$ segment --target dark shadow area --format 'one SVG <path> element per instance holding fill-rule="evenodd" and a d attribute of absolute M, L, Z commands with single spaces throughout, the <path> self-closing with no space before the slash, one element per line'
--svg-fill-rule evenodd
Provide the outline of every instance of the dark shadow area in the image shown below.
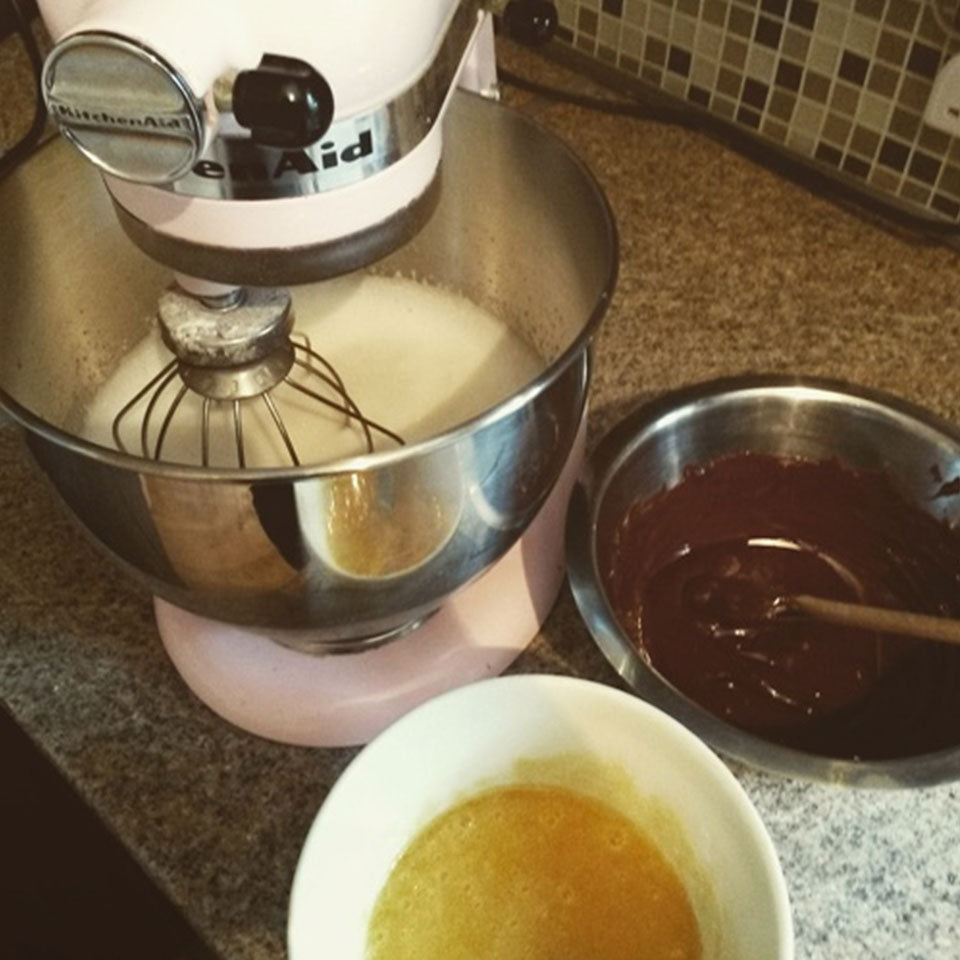
<path fill-rule="evenodd" d="M 4 707 L 0 706 L 0 753 L 4 767 L 0 796 L 0 956 L 11 960 L 218 960 L 189 924 L 18 725 Z"/>
<path fill-rule="evenodd" d="M 9 35 L 19 28 L 20 21 L 9 0 L 0 4 L 0 39 Z M 23 18 L 29 20 L 39 16 L 35 0 L 19 0 L 20 13 Z"/>

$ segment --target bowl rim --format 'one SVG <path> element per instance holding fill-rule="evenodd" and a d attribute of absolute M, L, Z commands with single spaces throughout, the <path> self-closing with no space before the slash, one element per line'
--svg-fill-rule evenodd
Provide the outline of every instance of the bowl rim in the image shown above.
<path fill-rule="evenodd" d="M 465 91 L 458 91 L 452 106 L 468 115 L 472 111 L 485 111 L 511 130 L 510 140 L 516 140 L 521 130 L 534 137 L 549 150 L 554 161 L 563 163 L 579 177 L 585 195 L 584 204 L 592 207 L 603 226 L 606 264 L 594 301 L 578 332 L 554 358 L 546 360 L 541 371 L 512 394 L 473 416 L 430 437 L 403 446 L 326 461 L 267 467 L 216 467 L 156 460 L 110 448 L 72 433 L 31 411 L 0 386 L 0 407 L 32 437 L 101 464 L 120 469 L 133 469 L 141 474 L 183 481 L 242 484 L 321 478 L 390 467 L 399 462 L 432 455 L 436 452 L 458 446 L 482 431 L 513 417 L 553 387 L 572 367 L 579 366 L 585 396 L 591 374 L 590 347 L 613 298 L 619 275 L 620 257 L 620 238 L 613 209 L 600 181 L 585 160 L 566 140 L 524 110 Z M 53 139 L 43 149 L 72 155 L 72 149 L 61 140 Z"/>
<path fill-rule="evenodd" d="M 595 549 L 598 513 L 613 476 L 635 447 L 667 419 L 713 399 L 758 393 L 841 398 L 882 409 L 945 436 L 960 448 L 960 432 L 955 425 L 920 406 L 889 393 L 832 378 L 804 375 L 770 374 L 746 374 L 703 381 L 666 392 L 638 405 L 600 438 L 571 497 L 565 534 L 567 574 L 577 609 L 597 647 L 634 694 L 668 713 L 724 756 L 767 773 L 829 784 L 886 789 L 933 786 L 960 778 L 960 745 L 898 759 L 861 761 L 821 756 L 777 744 L 726 722 L 676 690 L 645 661 L 621 627 L 603 588 Z"/>
<path fill-rule="evenodd" d="M 775 911 L 775 935 L 778 947 L 777 960 L 793 960 L 795 953 L 795 934 L 789 892 L 778 850 L 765 823 L 745 788 L 724 761 L 700 738 L 666 712 L 620 688 L 601 682 L 575 676 L 550 673 L 520 673 L 479 680 L 434 696 L 394 722 L 359 751 L 335 781 L 311 823 L 299 856 L 290 889 L 287 929 L 287 953 L 294 960 L 304 955 L 299 948 L 310 924 L 315 924 L 307 890 L 320 862 L 318 849 L 335 824 L 339 808 L 349 804 L 356 780 L 364 778 L 368 768 L 376 769 L 382 755 L 393 754 L 409 742 L 409 732 L 436 729 L 436 722 L 462 702 L 480 704 L 503 695 L 504 691 L 522 703 L 538 691 L 548 697 L 601 700 L 645 724 L 660 728 L 673 743 L 682 743 L 692 761 L 706 773 L 708 790 L 733 807 L 749 834 Z M 483 789 L 482 777 L 476 788 Z"/>

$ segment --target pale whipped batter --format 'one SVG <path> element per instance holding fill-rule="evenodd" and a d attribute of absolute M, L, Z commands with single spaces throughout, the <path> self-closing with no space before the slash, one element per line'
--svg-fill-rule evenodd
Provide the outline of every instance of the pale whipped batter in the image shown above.
<path fill-rule="evenodd" d="M 402 436 L 407 444 L 439 434 L 497 405 L 537 377 L 546 366 L 542 358 L 504 322 L 464 297 L 411 279 L 362 274 L 294 288 L 295 331 L 336 368 L 347 389 L 365 415 Z M 272 392 L 302 464 L 319 463 L 367 452 L 363 433 L 355 423 L 283 384 Z M 127 355 L 91 402 L 82 432 L 90 440 L 114 448 L 111 427 L 114 416 L 172 357 L 155 329 Z M 246 466 L 282 466 L 291 464 L 282 440 L 262 400 L 244 402 L 243 428 Z M 189 392 L 175 413 L 164 442 L 161 460 L 200 464 L 201 400 Z M 220 404 L 211 418 L 211 464 L 236 466 L 234 432 L 228 404 Z M 140 428 L 146 408 L 146 398 L 123 420 L 122 436 L 128 451 L 140 453 Z M 162 421 L 181 383 L 177 377 L 164 393 L 150 421 L 151 451 Z M 392 440 L 374 433 L 376 450 L 395 448 Z"/>

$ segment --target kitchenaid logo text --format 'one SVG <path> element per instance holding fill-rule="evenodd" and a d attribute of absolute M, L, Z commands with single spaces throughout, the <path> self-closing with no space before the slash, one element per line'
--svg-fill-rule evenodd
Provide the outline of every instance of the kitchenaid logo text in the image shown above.
<path fill-rule="evenodd" d="M 113 128 L 128 128 L 192 132 L 190 118 L 184 115 L 152 115 L 148 114 L 136 115 L 127 115 L 112 113 L 102 110 L 89 110 L 68 105 L 55 103 L 50 105 L 55 119 L 68 125 L 86 125 Z"/>
<path fill-rule="evenodd" d="M 207 159 L 200 160 L 193 167 L 193 173 L 200 177 L 211 180 L 228 179 L 241 182 L 275 180 L 292 176 L 303 176 L 319 174 L 373 155 L 373 140 L 371 131 L 367 130 L 360 133 L 356 141 L 341 149 L 331 141 L 322 142 L 317 149 L 283 151 L 275 161 L 268 162 L 260 157 L 237 159 L 225 163 Z"/>

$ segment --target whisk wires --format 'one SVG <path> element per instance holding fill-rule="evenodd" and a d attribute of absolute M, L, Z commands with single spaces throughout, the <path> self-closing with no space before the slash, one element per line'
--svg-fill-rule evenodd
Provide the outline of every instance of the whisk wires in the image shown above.
<path fill-rule="evenodd" d="M 244 424 L 251 412 L 261 408 L 265 413 L 255 423 L 268 424 L 281 460 L 294 466 L 301 466 L 302 454 L 279 401 L 279 390 L 286 387 L 326 409 L 343 415 L 345 424 L 358 427 L 366 453 L 374 452 L 378 437 L 402 446 L 402 436 L 364 415 L 334 366 L 310 345 L 308 337 L 293 330 L 290 293 L 271 288 L 232 288 L 220 296 L 195 297 L 175 285 L 161 295 L 157 313 L 160 335 L 174 357 L 121 407 L 112 422 L 112 437 L 118 449 L 130 453 L 124 434 L 138 414 L 140 456 L 160 461 L 180 416 L 179 435 L 196 419 L 195 404 L 186 404 L 188 397 L 199 398 L 199 462 L 206 468 L 218 457 L 232 461 L 216 465 L 246 467 L 251 451 Z M 232 444 L 233 455 L 221 453 Z"/>

